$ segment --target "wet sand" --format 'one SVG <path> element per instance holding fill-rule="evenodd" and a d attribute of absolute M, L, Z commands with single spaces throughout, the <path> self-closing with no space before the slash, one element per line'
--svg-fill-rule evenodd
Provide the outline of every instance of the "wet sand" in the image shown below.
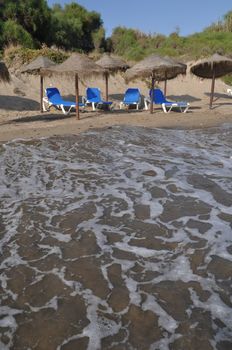
<path fill-rule="evenodd" d="M 232 200 L 231 127 L 195 130 L 169 130 L 134 127 L 130 125 L 88 132 L 80 135 L 16 141 L 0 146 L 0 176 L 2 181 L 0 188 L 1 229 L 0 290 L 1 295 L 0 318 L 0 349 L 98 350 L 102 349 L 125 350 L 187 350 L 229 350 L 232 344 L 231 280 L 232 256 L 231 224 L 232 220 Z"/>
<path fill-rule="evenodd" d="M 80 120 L 77 120 L 74 112 L 69 116 L 63 116 L 61 112 L 52 111 L 48 113 L 32 112 L 15 112 L 8 115 L 1 114 L 0 133 L 0 142 L 3 142 L 20 138 L 24 139 L 46 137 L 58 135 L 78 134 L 89 129 L 98 128 L 110 127 L 114 125 L 123 125 L 142 126 L 151 128 L 190 129 L 206 128 L 221 125 L 225 123 L 232 123 L 232 114 L 227 111 L 220 112 L 207 109 L 203 111 L 190 110 L 187 114 L 173 112 L 165 114 L 157 109 L 152 115 L 147 111 L 141 111 L 137 112 L 131 111 L 121 111 L 117 110 L 108 112 L 104 112 L 100 111 L 96 112 L 86 111 L 80 114 Z"/>

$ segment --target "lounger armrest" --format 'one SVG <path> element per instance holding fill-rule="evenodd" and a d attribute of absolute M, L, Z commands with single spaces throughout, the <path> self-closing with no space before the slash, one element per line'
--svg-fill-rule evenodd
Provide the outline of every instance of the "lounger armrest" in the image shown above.
<path fill-rule="evenodd" d="M 186 113 L 190 107 L 190 103 L 187 102 L 186 104 L 186 108 L 184 109 L 183 113 Z"/>
<path fill-rule="evenodd" d="M 49 110 L 49 102 L 47 97 L 43 97 L 42 104 L 43 111 L 46 112 Z"/>
<path fill-rule="evenodd" d="M 148 104 L 152 102 L 151 101 L 149 97 L 144 97 L 144 100 L 145 110 L 148 110 Z"/>
<path fill-rule="evenodd" d="M 84 96 L 82 96 L 82 103 L 85 104 L 87 103 L 87 98 Z"/>
<path fill-rule="evenodd" d="M 166 113 L 170 112 L 171 108 L 168 110 L 166 108 L 167 103 L 166 105 L 166 103 L 162 103 L 161 105 L 164 112 L 165 113 Z"/>
<path fill-rule="evenodd" d="M 124 104 L 124 101 L 122 101 L 119 103 L 119 107 L 121 110 Z"/>
<path fill-rule="evenodd" d="M 227 94 L 231 96 L 232 94 L 232 89 L 230 88 L 227 89 Z"/>

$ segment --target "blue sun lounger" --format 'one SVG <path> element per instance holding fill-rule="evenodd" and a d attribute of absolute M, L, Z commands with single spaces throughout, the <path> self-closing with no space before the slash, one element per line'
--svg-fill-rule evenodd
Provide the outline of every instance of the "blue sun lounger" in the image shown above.
<path fill-rule="evenodd" d="M 179 108 L 180 112 L 186 113 L 190 106 L 191 105 L 187 102 L 183 101 L 177 102 L 167 101 L 163 93 L 160 89 L 154 89 L 153 98 L 153 103 L 161 105 L 164 112 L 167 113 L 176 108 Z M 148 103 L 151 103 L 152 95 L 152 90 L 150 90 L 149 94 L 149 98 L 146 98 L 144 99 L 145 109 L 148 109 Z"/>
<path fill-rule="evenodd" d="M 43 99 L 43 110 L 46 111 L 47 111 L 53 106 L 59 109 L 61 109 L 64 114 L 67 115 L 70 113 L 72 108 L 75 109 L 76 109 L 76 103 L 71 101 L 67 101 L 62 98 L 58 89 L 53 87 L 51 88 L 46 88 L 45 91 L 46 95 Z M 78 103 L 79 107 L 84 107 L 84 104 L 82 103 Z"/>
<path fill-rule="evenodd" d="M 137 110 L 139 109 L 139 106 L 141 102 L 141 97 L 140 90 L 137 88 L 128 88 L 125 93 L 124 96 L 123 100 L 124 101 L 120 102 L 120 109 L 122 109 L 123 105 L 126 106 L 135 105 Z"/>
<path fill-rule="evenodd" d="M 112 102 L 102 100 L 101 96 L 101 92 L 99 88 L 87 88 L 86 91 L 86 97 L 84 96 L 83 95 L 82 100 L 83 104 L 87 105 L 90 104 L 92 105 L 92 109 L 95 110 L 97 106 L 106 106 L 110 107 L 112 104 Z"/>

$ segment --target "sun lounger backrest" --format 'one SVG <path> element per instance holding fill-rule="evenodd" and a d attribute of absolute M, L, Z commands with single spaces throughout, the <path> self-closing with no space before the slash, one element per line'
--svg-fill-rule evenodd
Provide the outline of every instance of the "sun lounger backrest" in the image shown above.
<path fill-rule="evenodd" d="M 160 89 L 154 89 L 153 101 L 157 104 L 161 104 L 166 102 L 166 99 L 163 93 Z M 152 90 L 150 90 L 150 98 L 152 94 Z"/>
<path fill-rule="evenodd" d="M 46 90 L 46 94 L 49 101 L 55 104 L 59 104 L 60 99 L 61 101 L 61 96 L 59 90 L 57 88 L 53 88 L 53 87 L 51 88 L 47 88 Z"/>
<path fill-rule="evenodd" d="M 100 102 L 101 100 L 101 94 L 99 89 L 97 88 L 87 88 L 86 90 L 86 94 L 87 100 L 89 100 L 93 102 Z"/>
<path fill-rule="evenodd" d="M 140 98 L 140 93 L 139 89 L 135 88 L 128 88 L 125 93 L 124 98 L 124 102 L 128 103 L 130 102 L 132 103 L 139 102 Z"/>

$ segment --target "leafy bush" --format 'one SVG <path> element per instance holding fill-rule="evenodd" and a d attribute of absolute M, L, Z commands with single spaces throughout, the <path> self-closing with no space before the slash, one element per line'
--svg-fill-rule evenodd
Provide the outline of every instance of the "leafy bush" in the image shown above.
<path fill-rule="evenodd" d="M 3 25 L 3 30 L 2 39 L 5 44 L 18 44 L 22 45 L 26 48 L 33 48 L 34 46 L 34 42 L 32 36 L 19 24 L 12 20 L 7 20 Z"/>
<path fill-rule="evenodd" d="M 222 80 L 228 85 L 232 86 L 232 75 L 227 75 L 223 77 L 222 76 Z"/>

